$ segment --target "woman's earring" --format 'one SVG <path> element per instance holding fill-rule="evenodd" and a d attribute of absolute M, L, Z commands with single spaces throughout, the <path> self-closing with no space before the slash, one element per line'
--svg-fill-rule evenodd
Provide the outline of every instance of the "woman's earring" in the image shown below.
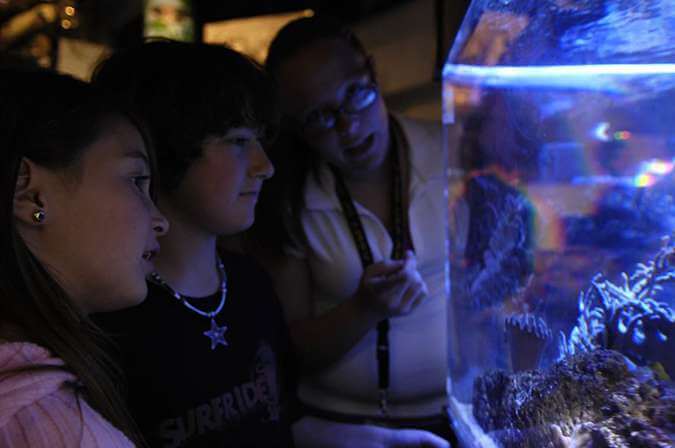
<path fill-rule="evenodd" d="M 32 214 L 33 221 L 36 223 L 40 223 L 44 222 L 46 215 L 45 211 L 42 209 L 36 209 Z"/>

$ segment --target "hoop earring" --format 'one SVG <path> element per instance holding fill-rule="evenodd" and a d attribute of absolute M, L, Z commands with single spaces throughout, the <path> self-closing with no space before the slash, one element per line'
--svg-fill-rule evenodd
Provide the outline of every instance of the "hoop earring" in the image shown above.
<path fill-rule="evenodd" d="M 34 222 L 39 224 L 40 223 L 44 222 L 46 216 L 46 212 L 42 209 L 36 209 L 32 214 L 32 218 Z"/>

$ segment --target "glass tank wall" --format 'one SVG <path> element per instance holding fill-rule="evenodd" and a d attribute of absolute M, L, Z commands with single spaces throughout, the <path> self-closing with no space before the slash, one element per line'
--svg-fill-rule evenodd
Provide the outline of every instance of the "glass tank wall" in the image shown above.
<path fill-rule="evenodd" d="M 447 141 L 450 158 L 461 160 L 462 180 L 449 184 L 449 354 L 449 414 L 464 446 L 545 447 L 675 446 L 675 337 L 674 330 L 675 276 L 675 0 L 476 0 L 471 4 L 444 69 L 444 120 L 461 130 L 458 141 Z"/>

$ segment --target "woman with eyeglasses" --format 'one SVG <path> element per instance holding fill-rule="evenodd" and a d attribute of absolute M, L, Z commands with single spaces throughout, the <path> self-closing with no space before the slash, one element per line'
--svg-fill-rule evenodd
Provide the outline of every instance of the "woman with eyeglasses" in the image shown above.
<path fill-rule="evenodd" d="M 296 20 L 282 29 L 271 44 L 266 67 L 277 81 L 286 131 L 271 154 L 278 176 L 264 188 L 258 207 L 256 225 L 245 240 L 271 272 L 282 300 L 301 367 L 299 395 L 308 413 L 333 420 L 393 428 L 418 428 L 415 434 L 434 446 L 448 446 L 446 442 L 431 432 L 450 440 L 450 429 L 442 414 L 446 396 L 447 362 L 446 324 L 447 314 L 444 280 L 444 165 L 440 126 L 419 123 L 388 112 L 377 83 L 372 59 L 355 36 L 338 23 L 322 18 L 313 17 Z M 393 431 L 389 446 L 408 446 L 421 441 L 409 437 L 410 431 Z"/>

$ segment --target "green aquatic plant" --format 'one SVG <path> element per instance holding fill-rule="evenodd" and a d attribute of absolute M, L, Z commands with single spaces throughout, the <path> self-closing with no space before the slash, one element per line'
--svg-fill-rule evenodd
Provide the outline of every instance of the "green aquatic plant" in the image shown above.
<path fill-rule="evenodd" d="M 673 332 L 675 325 L 675 314 L 669 303 L 655 299 L 666 287 L 670 287 L 669 294 L 672 294 L 675 281 L 675 238 L 671 237 L 663 238 L 663 246 L 654 259 L 645 264 L 639 264 L 631 277 L 622 272 L 623 284 L 614 284 L 599 273 L 592 279 L 590 287 L 585 291 L 580 292 L 578 301 L 579 311 L 577 322 L 567 338 L 564 332 L 560 332 L 559 349 L 559 360 L 581 352 L 588 352 L 600 348 L 617 350 L 636 363 L 660 362 L 666 364 L 666 370 L 673 370 L 670 349 L 663 350 L 673 344 Z"/>

